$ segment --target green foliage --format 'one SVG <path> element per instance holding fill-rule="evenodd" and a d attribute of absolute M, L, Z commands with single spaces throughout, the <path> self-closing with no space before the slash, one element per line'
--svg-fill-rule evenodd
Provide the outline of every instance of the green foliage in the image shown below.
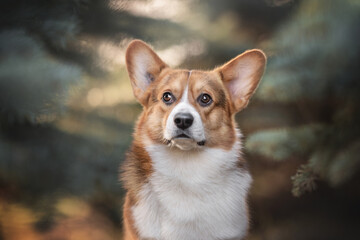
<path fill-rule="evenodd" d="M 34 122 L 37 118 L 60 113 L 63 111 L 66 101 L 69 87 L 80 81 L 81 77 L 81 70 L 77 67 L 64 63 L 60 62 L 49 55 L 40 44 L 30 37 L 24 31 L 18 30 L 14 30 L 0 33 L 0 50 L 2 57 L 0 60 L 0 108 L 4 119 L 5 118 L 21 119 L 26 118 Z"/>
<path fill-rule="evenodd" d="M 246 148 L 252 152 L 258 154 L 263 155 L 267 157 L 273 158 L 278 161 L 283 161 L 289 158 L 294 154 L 305 155 L 313 150 L 318 140 L 319 133 L 323 130 L 324 126 L 318 125 L 304 125 L 306 126 L 295 128 L 289 128 L 270 130 L 266 130 L 255 133 L 250 136 L 247 140 L 246 144 Z"/>
<path fill-rule="evenodd" d="M 316 150 L 310 157 L 308 165 L 315 172 L 321 177 L 329 182 L 333 186 L 337 186 L 345 182 L 351 178 L 355 174 L 358 169 L 360 165 L 360 159 L 359 155 L 360 151 L 359 139 L 346 145 L 342 148 L 325 148 Z"/>
<path fill-rule="evenodd" d="M 353 142 L 348 146 L 344 149 L 340 150 L 335 156 L 333 163 L 328 170 L 328 175 L 330 183 L 334 185 L 338 185 L 344 182 L 350 178 L 356 171 L 360 165 L 360 141 L 358 140 Z"/>
<path fill-rule="evenodd" d="M 294 196 L 300 196 L 306 192 L 308 192 L 312 191 L 316 189 L 316 182 L 315 182 L 318 177 L 317 176 L 313 171 L 312 168 L 307 165 L 301 165 L 294 176 L 291 178 L 293 182 L 293 187 L 292 192 Z"/>
<path fill-rule="evenodd" d="M 326 181 L 333 186 L 337 186 L 349 180 L 359 169 L 359 143 L 360 129 L 359 125 L 360 113 L 360 85 L 358 80 L 360 48 L 358 41 L 360 34 L 359 26 L 360 22 L 360 6 L 352 1 L 325 0 L 317 1 L 308 0 L 301 3 L 298 11 L 291 20 L 280 29 L 271 42 L 269 49 L 276 54 L 270 57 L 268 68 L 257 94 L 259 100 L 275 103 L 281 105 L 287 105 L 298 110 L 302 117 L 300 126 L 290 128 L 259 131 L 250 136 L 246 145 L 250 151 L 276 160 L 284 161 L 293 157 L 308 159 L 308 163 L 300 167 L 293 179 L 293 195 L 298 196 L 315 188 L 314 181 L 318 178 Z"/>
<path fill-rule="evenodd" d="M 357 54 L 359 50 L 357 38 L 353 36 L 359 36 L 358 24 L 359 22 L 359 6 L 351 4 L 347 1 L 342 1 L 334 0 L 328 1 L 322 0 L 320 1 L 304 1 L 300 7 L 298 12 L 291 21 L 282 27 L 274 38 L 270 47 L 272 51 L 275 51 L 275 56 L 270 60 L 267 73 L 264 77 L 263 82 L 257 96 L 261 99 L 267 101 L 290 102 L 294 102 L 303 100 L 320 101 L 329 96 L 330 93 L 344 94 L 348 89 L 338 89 L 350 80 L 345 71 L 351 65 L 356 64 Z"/>

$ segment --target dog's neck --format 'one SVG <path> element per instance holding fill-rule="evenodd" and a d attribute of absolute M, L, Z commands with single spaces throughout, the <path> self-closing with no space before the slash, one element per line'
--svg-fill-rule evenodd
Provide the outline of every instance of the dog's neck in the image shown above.
<path fill-rule="evenodd" d="M 145 147 L 151 159 L 153 171 L 146 184 L 142 187 L 138 204 L 133 208 L 135 220 L 141 236 L 156 239 L 181 239 L 205 239 L 226 239 L 230 237 L 238 239 L 245 235 L 248 225 L 247 218 L 246 195 L 251 182 L 251 177 L 247 170 L 239 168 L 238 164 L 241 159 L 241 142 L 239 138 L 230 150 L 226 150 L 218 148 L 204 148 L 200 150 L 184 151 L 177 148 L 159 144 L 153 144 Z M 192 224 L 198 228 L 190 234 L 183 223 Z M 160 230 L 165 226 L 171 231 L 164 235 Z M 240 223 L 235 225 L 232 223 Z"/>

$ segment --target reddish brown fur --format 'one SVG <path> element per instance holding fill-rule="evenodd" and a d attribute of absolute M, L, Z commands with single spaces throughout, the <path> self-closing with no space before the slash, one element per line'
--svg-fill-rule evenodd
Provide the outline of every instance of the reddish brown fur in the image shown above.
<path fill-rule="evenodd" d="M 152 172 L 152 161 L 145 149 L 145 145 L 149 143 L 165 144 L 163 135 L 167 119 L 171 111 L 180 100 L 187 84 L 189 89 L 188 100 L 199 113 L 204 126 L 206 138 L 206 147 L 230 150 L 236 140 L 234 114 L 246 106 L 264 71 L 265 57 L 261 51 L 255 50 L 246 52 L 233 59 L 223 66 L 211 71 L 193 71 L 189 79 L 189 70 L 176 70 L 170 68 L 152 51 L 150 47 L 141 41 L 135 40 L 129 45 L 126 55 L 126 63 L 135 96 L 144 107 L 143 111 L 136 125 L 133 143 L 122 168 L 122 179 L 127 193 L 124 208 L 124 224 L 125 240 L 139 239 L 131 215 L 131 208 L 138 200 L 138 193 Z M 258 62 L 260 67 L 254 73 L 254 80 L 248 93 L 243 98 L 237 98 L 229 89 L 228 83 L 236 76 L 236 66 L 246 54 L 250 54 L 253 61 Z M 136 55 L 152 59 L 147 67 L 147 73 L 152 81 L 144 91 L 139 87 L 135 78 L 136 72 Z M 208 93 L 212 98 L 214 103 L 204 108 L 198 104 L 197 99 L 201 93 Z M 167 106 L 161 99 L 164 92 L 170 92 L 176 97 L 176 102 Z M 244 167 L 244 160 L 239 159 L 239 167 Z"/>
<path fill-rule="evenodd" d="M 230 149 L 236 139 L 235 130 L 235 125 L 233 119 L 233 113 L 230 107 L 230 97 L 221 80 L 218 74 L 212 72 L 194 71 L 191 76 L 191 80 L 189 83 L 189 99 L 190 101 L 199 113 L 202 119 L 206 133 L 207 139 L 207 147 L 211 147 L 222 148 L 226 150 Z M 212 96 L 214 103 L 207 107 L 202 107 L 196 102 L 198 97 L 201 93 L 206 93 Z"/>

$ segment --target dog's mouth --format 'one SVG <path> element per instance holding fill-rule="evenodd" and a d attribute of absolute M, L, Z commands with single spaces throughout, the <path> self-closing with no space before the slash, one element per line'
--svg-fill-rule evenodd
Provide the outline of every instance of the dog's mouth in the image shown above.
<path fill-rule="evenodd" d="M 177 139 L 186 138 L 190 139 L 190 136 L 187 135 L 183 133 L 181 134 L 180 134 L 174 137 L 173 139 Z"/>
<path fill-rule="evenodd" d="M 169 145 L 171 145 L 173 143 L 177 143 L 177 145 L 183 143 L 190 142 L 188 141 L 195 143 L 199 146 L 204 146 L 206 142 L 205 140 L 199 141 L 198 142 L 194 139 L 188 135 L 184 133 L 182 133 L 176 136 L 171 139 L 166 139 L 166 143 Z"/>

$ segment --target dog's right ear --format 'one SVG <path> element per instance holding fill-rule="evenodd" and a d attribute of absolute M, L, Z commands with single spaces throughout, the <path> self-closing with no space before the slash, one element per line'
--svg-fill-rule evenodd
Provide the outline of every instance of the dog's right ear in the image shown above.
<path fill-rule="evenodd" d="M 167 67 L 167 66 L 153 50 L 144 42 L 140 40 L 133 40 L 128 46 L 126 52 L 126 64 L 128 73 L 132 84 L 133 92 L 135 96 L 142 105 L 146 105 L 146 97 L 144 94 L 149 86 L 160 74 L 163 69 Z"/>

